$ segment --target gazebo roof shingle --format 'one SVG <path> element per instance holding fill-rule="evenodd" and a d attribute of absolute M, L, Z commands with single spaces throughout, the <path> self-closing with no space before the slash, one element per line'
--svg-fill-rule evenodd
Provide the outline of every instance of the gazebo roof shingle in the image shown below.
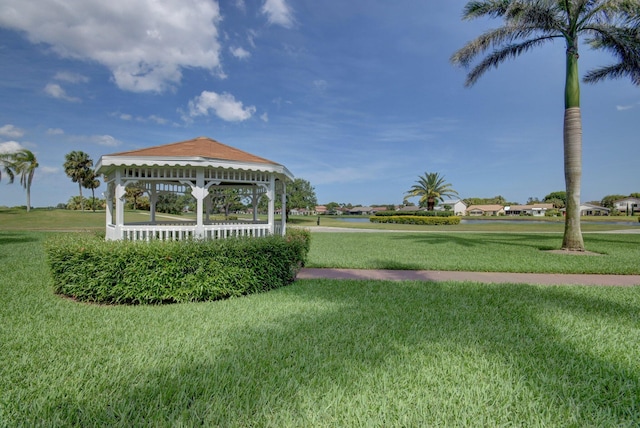
<path fill-rule="evenodd" d="M 193 139 L 189 140 L 135 150 L 110 154 L 109 156 L 115 157 L 122 156 L 145 157 L 189 158 L 198 157 L 239 162 L 263 163 L 268 164 L 279 165 L 277 163 L 224 144 L 207 137 L 198 137 Z"/>

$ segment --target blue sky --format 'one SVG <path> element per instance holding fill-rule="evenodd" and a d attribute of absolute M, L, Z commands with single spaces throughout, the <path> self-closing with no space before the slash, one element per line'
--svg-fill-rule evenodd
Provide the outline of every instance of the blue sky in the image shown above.
<path fill-rule="evenodd" d="M 296 177 L 304 178 L 313 185 L 320 203 L 336 202 L 367 205 L 401 203 L 405 193 L 424 172 L 442 173 L 463 198 L 502 196 L 517 203 L 564 189 L 562 146 L 564 43 L 556 42 L 506 63 L 482 77 L 473 88 L 464 88 L 465 71 L 449 64 L 451 54 L 483 31 L 500 22 L 460 20 L 465 1 L 363 0 L 166 0 L 157 3 L 150 0 L 3 0 L 0 6 L 0 152 L 22 147 L 32 150 L 40 161 L 32 188 L 32 206 L 52 206 L 69 200 L 79 189 L 63 172 L 64 154 L 74 150 L 84 150 L 97 162 L 101 155 L 206 136 L 287 166 Z M 640 117 L 640 90 L 625 80 L 582 86 L 583 136 L 582 201 L 599 200 L 606 195 L 640 192 L 638 121 Z M 0 186 L 0 206 L 25 205 L 24 189 L 3 177 Z M 613 58 L 581 48 L 580 71 L 613 62 Z"/>

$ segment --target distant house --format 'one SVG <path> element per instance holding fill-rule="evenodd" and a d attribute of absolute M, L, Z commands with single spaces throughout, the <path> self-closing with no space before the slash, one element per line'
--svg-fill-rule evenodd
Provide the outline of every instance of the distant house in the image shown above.
<path fill-rule="evenodd" d="M 416 212 L 421 210 L 423 209 L 418 206 L 403 206 L 399 208 L 396 210 L 402 213 L 403 212 Z"/>
<path fill-rule="evenodd" d="M 373 208 L 371 207 L 358 206 L 352 208 L 348 210 L 348 214 L 353 215 L 365 215 L 372 214 L 373 212 Z"/>
<path fill-rule="evenodd" d="M 371 207 L 371 213 L 374 214 L 378 212 L 381 212 L 388 211 L 387 207 L 383 206 L 379 206 L 377 207 Z"/>
<path fill-rule="evenodd" d="M 450 207 L 449 211 L 453 211 L 455 215 L 461 216 L 466 214 L 467 209 L 467 205 L 461 200 L 446 200 L 439 203 L 433 210 L 440 211 L 446 211 L 445 207 Z"/>
<path fill-rule="evenodd" d="M 636 213 L 640 213 L 640 198 L 630 197 L 617 200 L 613 203 L 615 209 L 623 213 L 628 213 L 633 216 Z"/>
<path fill-rule="evenodd" d="M 313 215 L 314 213 L 315 212 L 311 210 L 306 208 L 292 208 L 289 212 L 289 214 L 294 216 L 299 215 L 307 216 L 308 215 Z"/>
<path fill-rule="evenodd" d="M 506 215 L 510 215 L 517 216 L 521 215 L 538 216 L 544 216 L 547 210 L 550 210 L 554 208 L 553 204 L 537 203 L 539 204 L 525 205 L 516 205 L 508 206 L 504 208 Z"/>
<path fill-rule="evenodd" d="M 327 210 L 326 206 L 322 205 L 320 205 L 315 207 L 315 214 L 320 215 L 328 214 L 327 213 L 328 210 Z"/>
<path fill-rule="evenodd" d="M 609 208 L 587 203 L 580 204 L 580 216 L 608 216 L 610 212 Z"/>
<path fill-rule="evenodd" d="M 473 205 L 467 208 L 466 215 L 471 216 L 496 216 L 505 214 L 504 207 L 501 205 L 494 204 L 492 205 Z"/>

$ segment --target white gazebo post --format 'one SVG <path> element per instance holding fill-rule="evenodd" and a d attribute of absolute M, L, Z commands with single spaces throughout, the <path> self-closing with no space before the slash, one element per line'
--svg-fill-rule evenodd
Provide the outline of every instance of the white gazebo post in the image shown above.
<path fill-rule="evenodd" d="M 281 234 L 285 236 L 286 230 L 286 183 L 285 181 L 281 181 L 282 185 L 281 206 L 282 204 L 281 219 Z"/>
<path fill-rule="evenodd" d="M 116 235 L 121 240 L 123 236 L 124 216 L 124 209 L 126 190 L 125 186 L 122 182 L 122 177 L 121 170 L 117 169 L 115 173 L 115 191 L 116 213 L 116 218 L 115 227 Z"/>
<path fill-rule="evenodd" d="M 269 174 L 269 183 L 267 192 L 268 202 L 268 221 L 269 229 L 271 234 L 275 234 L 275 219 L 274 215 L 275 211 L 275 178 L 274 174 Z"/>
<path fill-rule="evenodd" d="M 258 207 L 259 197 L 257 192 L 258 188 L 255 184 L 253 187 L 252 185 L 252 194 L 251 201 L 253 213 L 252 212 L 253 223 L 257 222 L 258 214 Z"/>
<path fill-rule="evenodd" d="M 158 198 L 158 194 L 156 186 L 156 183 L 150 181 L 149 186 L 150 186 L 149 191 L 150 213 L 150 221 L 155 224 L 156 218 L 156 207 Z"/>
<path fill-rule="evenodd" d="M 107 227 L 113 223 L 113 207 L 114 187 L 112 182 L 107 182 L 107 189 L 103 195 L 105 197 L 106 207 L 105 206 L 106 212 L 106 223 Z"/>

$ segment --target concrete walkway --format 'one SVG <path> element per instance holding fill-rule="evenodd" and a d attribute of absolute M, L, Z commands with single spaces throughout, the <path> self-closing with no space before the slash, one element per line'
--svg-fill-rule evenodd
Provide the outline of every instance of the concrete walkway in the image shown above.
<path fill-rule="evenodd" d="M 579 285 L 602 286 L 640 286 L 640 275 L 602 275 L 580 274 L 555 274 L 521 273 L 473 272 L 410 270 L 384 270 L 350 269 L 304 268 L 297 274 L 297 279 L 349 279 L 353 280 L 428 281 L 468 281 L 484 283 L 510 283 L 552 285 Z"/>

